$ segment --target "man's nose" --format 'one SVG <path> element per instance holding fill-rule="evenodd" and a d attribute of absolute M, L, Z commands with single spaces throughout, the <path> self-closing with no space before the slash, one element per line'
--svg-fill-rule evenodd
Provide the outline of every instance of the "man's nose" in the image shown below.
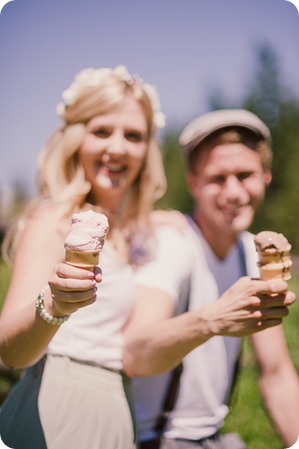
<path fill-rule="evenodd" d="M 225 190 L 227 197 L 231 198 L 235 198 L 239 196 L 240 194 L 244 192 L 244 188 L 241 181 L 239 180 L 237 176 L 233 175 L 231 175 L 226 178 L 225 186 Z"/>

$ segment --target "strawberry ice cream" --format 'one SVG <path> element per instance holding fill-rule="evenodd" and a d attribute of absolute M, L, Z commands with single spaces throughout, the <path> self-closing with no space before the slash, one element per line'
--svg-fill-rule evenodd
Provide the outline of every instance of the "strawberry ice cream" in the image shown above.
<path fill-rule="evenodd" d="M 109 225 L 107 217 L 103 214 L 89 210 L 89 211 L 73 214 L 71 227 L 70 231 L 66 238 L 65 243 L 66 254 L 65 261 L 70 264 L 91 269 L 99 263 L 99 255 L 102 248 L 109 229 Z"/>

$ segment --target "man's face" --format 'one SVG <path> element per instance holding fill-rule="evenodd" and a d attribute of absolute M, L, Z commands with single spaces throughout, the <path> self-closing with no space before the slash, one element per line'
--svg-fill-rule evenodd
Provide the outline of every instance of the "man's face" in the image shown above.
<path fill-rule="evenodd" d="M 220 233 L 235 237 L 240 232 L 247 229 L 252 223 L 256 211 L 264 198 L 266 185 L 271 181 L 271 173 L 263 170 L 260 157 L 255 151 L 241 143 L 217 144 L 203 148 L 199 154 L 194 167 L 194 173 L 188 174 L 188 180 L 191 193 L 195 201 L 197 210 L 197 219 L 203 232 L 207 230 L 211 233 Z"/>

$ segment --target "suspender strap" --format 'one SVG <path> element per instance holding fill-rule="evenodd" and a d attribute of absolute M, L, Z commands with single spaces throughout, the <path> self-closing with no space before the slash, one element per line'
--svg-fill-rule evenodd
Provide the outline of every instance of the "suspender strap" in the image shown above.
<path fill-rule="evenodd" d="M 172 370 L 171 375 L 170 381 L 168 387 L 164 400 L 162 407 L 161 414 L 157 421 L 156 426 L 155 424 L 154 429 L 158 435 L 162 435 L 163 431 L 165 427 L 170 413 L 174 408 L 179 388 L 180 379 L 183 369 L 183 361 L 179 365 Z M 184 306 L 184 310 L 186 313 L 189 309 L 189 304 L 191 287 L 191 283 L 192 279 L 190 279 L 188 295 L 186 297 L 186 303 Z"/>
<path fill-rule="evenodd" d="M 183 365 L 181 362 L 172 372 L 172 374 L 166 395 L 163 403 L 162 412 L 160 417 L 155 425 L 155 429 L 159 435 L 162 434 L 163 429 L 164 429 L 168 419 L 169 414 L 174 407 L 177 395 L 179 385 L 180 377 L 183 369 Z"/>

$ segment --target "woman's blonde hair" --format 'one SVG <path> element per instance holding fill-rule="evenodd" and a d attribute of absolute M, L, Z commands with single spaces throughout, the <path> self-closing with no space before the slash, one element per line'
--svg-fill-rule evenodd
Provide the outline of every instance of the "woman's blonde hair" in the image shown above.
<path fill-rule="evenodd" d="M 106 71 L 104 76 L 99 76 L 97 80 L 89 85 L 88 81 L 76 83 L 76 79 L 70 87 L 71 95 L 69 91 L 65 91 L 71 99 L 67 104 L 59 105 L 59 112 L 65 123 L 51 135 L 47 144 L 40 154 L 37 180 L 39 196 L 34 201 L 34 206 L 46 200 L 57 207 L 57 212 L 63 217 L 69 217 L 73 212 L 84 208 L 89 199 L 91 185 L 85 178 L 85 173 L 78 157 L 78 153 L 86 132 L 86 125 L 92 117 L 103 114 L 113 109 L 122 103 L 128 94 L 132 94 L 142 107 L 146 118 L 148 130 L 148 148 L 143 168 L 128 192 L 118 217 L 119 227 L 125 231 L 126 240 L 130 241 L 135 233 L 140 230 L 150 231 L 150 222 L 149 217 L 155 202 L 164 195 L 166 188 L 166 180 L 161 153 L 156 136 L 157 124 L 155 120 L 160 113 L 157 97 L 153 98 L 153 87 L 145 84 L 138 78 L 133 77 L 126 72 L 115 69 L 86 69 L 93 75 Z M 28 210 L 32 211 L 35 207 L 30 206 Z M 8 248 L 6 240 L 4 247 Z M 110 238 L 114 237 L 111 231 Z"/>

